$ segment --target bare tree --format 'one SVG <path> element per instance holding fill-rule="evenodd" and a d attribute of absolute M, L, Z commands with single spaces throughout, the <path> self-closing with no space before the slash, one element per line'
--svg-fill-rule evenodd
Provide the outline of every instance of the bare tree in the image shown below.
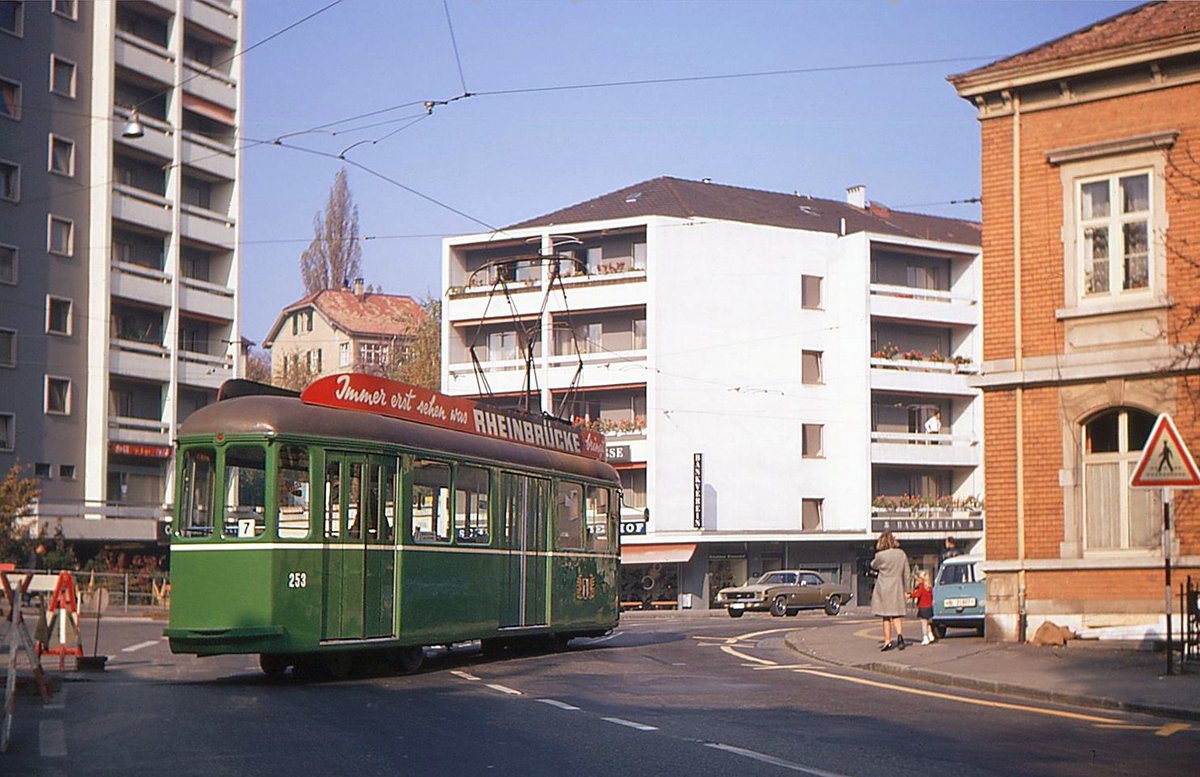
<path fill-rule="evenodd" d="M 248 347 L 247 349 L 245 366 L 246 370 L 245 379 L 266 384 L 271 383 L 271 367 L 269 354 L 263 349 Z"/>
<path fill-rule="evenodd" d="M 271 383 L 276 386 L 296 391 L 302 391 L 310 384 L 322 375 L 312 364 L 310 360 L 298 352 L 285 354 L 281 362 L 281 369 L 273 373 Z"/>
<path fill-rule="evenodd" d="M 300 268 L 306 295 L 326 289 L 341 288 L 344 283 L 361 275 L 361 247 L 359 243 L 358 210 L 354 204 L 347 183 L 345 169 L 340 169 L 335 177 L 324 212 L 314 215 L 314 239 L 300 257 Z"/>

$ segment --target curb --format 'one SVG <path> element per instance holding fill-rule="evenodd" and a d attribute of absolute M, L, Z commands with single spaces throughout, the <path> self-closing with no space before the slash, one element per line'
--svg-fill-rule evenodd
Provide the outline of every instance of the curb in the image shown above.
<path fill-rule="evenodd" d="M 888 662 L 844 663 L 798 646 L 785 636 L 785 644 L 792 650 L 802 655 L 834 666 L 899 677 L 943 686 L 973 690 L 1007 696 L 1043 701 L 1070 706 L 1120 711 L 1186 720 L 1200 720 L 1200 709 L 1183 708 L 1140 702 L 1130 702 L 1104 697 L 1046 691 L 1008 683 L 989 681 Z"/>

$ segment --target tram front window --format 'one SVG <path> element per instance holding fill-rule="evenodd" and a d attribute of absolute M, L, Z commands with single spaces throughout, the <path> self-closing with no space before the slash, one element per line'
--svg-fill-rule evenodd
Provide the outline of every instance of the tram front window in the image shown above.
<path fill-rule="evenodd" d="M 602 551 L 609 549 L 609 536 L 608 527 L 610 498 L 608 488 L 589 486 L 586 508 L 587 536 L 587 550 Z"/>
<path fill-rule="evenodd" d="M 215 496 L 215 468 L 216 452 L 211 448 L 189 448 L 184 452 L 181 475 L 180 530 L 183 537 L 210 537 L 213 531 L 213 517 L 212 508 Z"/>
<path fill-rule="evenodd" d="M 447 464 L 419 459 L 413 466 L 412 513 L 412 535 L 417 542 L 450 542 L 450 469 Z"/>
<path fill-rule="evenodd" d="M 582 503 L 582 489 L 580 485 L 573 483 L 561 482 L 558 486 L 557 508 L 555 518 L 555 528 L 557 539 L 557 547 L 563 549 L 579 549 L 583 548 Z"/>
<path fill-rule="evenodd" d="M 310 530 L 310 490 L 308 449 L 299 446 L 287 445 L 280 448 L 279 461 L 279 469 L 277 481 L 278 527 L 279 537 L 287 539 L 308 538 Z"/>
<path fill-rule="evenodd" d="M 260 537 L 265 531 L 265 449 L 260 446 L 230 446 L 225 450 L 224 483 L 225 494 L 223 530 L 225 537 L 245 539 Z"/>

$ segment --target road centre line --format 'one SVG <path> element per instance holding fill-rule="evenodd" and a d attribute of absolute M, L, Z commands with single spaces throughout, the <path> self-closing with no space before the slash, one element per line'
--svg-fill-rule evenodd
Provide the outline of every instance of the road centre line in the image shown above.
<path fill-rule="evenodd" d="M 912 694 L 964 703 L 1072 719 L 1095 723 L 1109 724 L 1121 722 L 1117 719 L 1004 702 L 993 701 L 909 687 L 811 669 L 796 669 L 795 672 Z"/>
<path fill-rule="evenodd" d="M 806 766 L 754 751 L 726 744 L 709 742 L 704 746 L 777 766 L 790 770 L 820 777 L 846 777 L 846 775 L 827 771 Z"/>
<path fill-rule="evenodd" d="M 1165 737 L 1171 736 L 1178 732 L 1191 729 L 1191 724 L 1177 722 L 1160 726 L 1119 723 L 1109 724 L 1096 724 L 1097 728 L 1116 730 L 1126 730 L 1153 731 L 1156 736 Z"/>
<path fill-rule="evenodd" d="M 481 678 L 460 670 L 451 670 L 449 673 L 462 679 L 474 681 L 480 680 Z"/>
<path fill-rule="evenodd" d="M 776 666 L 777 662 L 766 659 L 763 659 L 747 655 L 736 650 L 731 645 L 720 645 L 721 651 L 745 661 L 767 666 Z"/>
<path fill-rule="evenodd" d="M 535 701 L 555 707 L 563 710 L 572 711 L 577 711 L 581 709 L 576 706 L 550 698 L 540 698 L 535 700 Z"/>
<path fill-rule="evenodd" d="M 603 717 L 602 720 L 608 722 L 642 731 L 657 731 L 657 727 L 649 725 L 614 717 Z"/>
<path fill-rule="evenodd" d="M 520 691 L 500 684 L 495 684 L 489 683 L 485 686 L 494 690 L 511 695 L 520 696 L 524 694 Z"/>
<path fill-rule="evenodd" d="M 145 648 L 154 646 L 158 644 L 159 640 L 156 639 L 140 643 L 122 648 L 122 652 L 135 652 Z"/>

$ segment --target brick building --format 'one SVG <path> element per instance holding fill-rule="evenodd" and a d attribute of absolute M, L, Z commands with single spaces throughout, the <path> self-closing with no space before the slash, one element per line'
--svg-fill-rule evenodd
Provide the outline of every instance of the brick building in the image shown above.
<path fill-rule="evenodd" d="M 1019 640 L 1046 619 L 1079 628 L 1147 634 L 1165 627 L 1161 490 L 1131 490 L 1130 474 L 1157 414 L 1168 411 L 1192 450 L 1200 449 L 1200 370 L 1194 356 L 1200 307 L 1200 3 L 1149 3 L 1021 53 L 948 79 L 978 110 L 982 141 L 984 362 L 981 377 L 988 428 L 984 454 L 987 482 L 988 632 L 990 639 Z M 1173 556 L 1177 581 L 1200 574 L 1200 495 L 1175 490 Z"/>

